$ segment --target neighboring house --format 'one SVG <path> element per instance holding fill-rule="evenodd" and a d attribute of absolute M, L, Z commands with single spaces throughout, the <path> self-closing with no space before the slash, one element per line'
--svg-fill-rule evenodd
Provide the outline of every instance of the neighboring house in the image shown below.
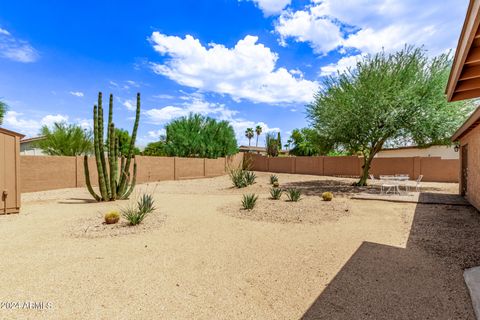
<path fill-rule="evenodd" d="M 480 98 L 480 32 L 479 28 L 480 22 L 480 0 L 471 0 L 457 47 L 454 60 L 448 82 L 446 90 L 448 101 L 458 101 L 466 99 Z M 470 117 L 457 131 L 452 137 L 452 141 L 459 143 L 460 147 L 460 160 L 461 164 L 460 177 L 460 193 L 465 196 L 470 203 L 480 210 L 480 126 L 480 107 Z"/>
<path fill-rule="evenodd" d="M 422 147 L 412 146 L 393 148 L 386 148 L 382 150 L 375 156 L 380 158 L 403 157 L 440 157 L 443 159 L 459 159 L 459 155 L 458 148 L 457 149 L 453 146 L 438 145 L 434 145 L 429 147 Z"/>
<path fill-rule="evenodd" d="M 40 137 L 36 137 L 24 139 L 23 138 L 20 142 L 20 154 L 23 155 L 45 155 L 42 150 L 38 147 L 36 145 L 37 142 L 42 140 L 46 138 L 42 136 L 38 136 Z"/>
<path fill-rule="evenodd" d="M 254 153 L 263 155 L 267 155 L 267 152 L 265 147 L 246 146 L 243 146 L 243 145 L 239 147 L 239 151 L 241 152 L 250 153 Z M 279 154 L 284 154 L 282 155 L 288 154 L 288 150 L 281 150 L 280 149 Z"/>

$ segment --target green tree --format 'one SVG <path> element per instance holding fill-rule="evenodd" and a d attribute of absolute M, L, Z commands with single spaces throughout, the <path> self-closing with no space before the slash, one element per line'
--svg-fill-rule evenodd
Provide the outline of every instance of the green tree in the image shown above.
<path fill-rule="evenodd" d="M 181 117 L 170 122 L 166 127 L 166 153 L 171 156 L 216 158 L 232 155 L 238 152 L 234 131 L 231 125 L 226 121 L 217 121 L 214 119 L 197 114 L 191 114 L 187 117 Z"/>
<path fill-rule="evenodd" d="M 166 145 L 165 141 L 156 141 L 158 142 L 154 142 L 147 144 L 147 145 L 143 151 L 143 155 L 150 156 L 167 156 Z"/>
<path fill-rule="evenodd" d="M 258 141 L 259 137 L 261 134 L 263 129 L 262 128 L 260 125 L 257 125 L 255 129 L 256 137 L 257 135 L 256 142 L 256 147 L 258 147 Z"/>
<path fill-rule="evenodd" d="M 322 138 L 319 134 L 317 130 L 310 128 L 303 128 L 301 129 L 294 129 L 289 140 L 293 147 L 289 152 L 291 154 L 297 156 L 310 156 L 325 155 L 332 150 L 332 146 L 329 144 L 327 139 Z"/>
<path fill-rule="evenodd" d="M 349 152 L 362 154 L 364 159 L 363 172 L 357 184 L 365 186 L 372 160 L 387 141 L 403 137 L 420 146 L 439 143 L 449 143 L 450 136 L 464 120 L 472 106 L 463 102 L 448 105 L 444 92 L 451 63 L 449 55 L 441 55 L 430 60 L 423 49 L 407 47 L 394 54 L 380 53 L 366 57 L 359 61 L 354 69 L 350 69 L 335 76 L 327 77 L 314 102 L 307 107 L 308 118 L 321 135 L 327 137 L 338 146 Z"/>
<path fill-rule="evenodd" d="M 131 138 L 131 137 L 128 131 L 124 129 L 119 128 L 115 128 L 115 137 L 118 138 L 119 146 L 119 151 L 121 155 L 126 155 L 128 152 L 130 146 Z M 133 150 L 133 154 L 138 155 L 140 154 L 140 150 L 136 147 L 134 147 Z M 105 145 L 108 146 L 109 144 L 108 138 Z"/>
<path fill-rule="evenodd" d="M 279 156 L 279 151 L 280 147 L 278 137 L 275 133 L 271 132 L 266 134 L 266 143 L 265 143 L 268 156 L 275 157 Z"/>
<path fill-rule="evenodd" d="M 43 152 L 49 155 L 62 156 L 78 156 L 84 154 L 90 154 L 93 148 L 92 133 L 90 130 L 83 130 L 80 126 L 72 124 L 69 125 L 65 123 L 55 123 L 52 129 L 46 126 L 42 127 L 40 133 L 46 139 L 40 140 L 37 144 L 43 151 Z"/>
<path fill-rule="evenodd" d="M 245 138 L 246 136 L 249 142 L 249 147 L 251 144 L 251 140 L 254 136 L 254 132 L 253 128 L 247 128 L 245 132 Z"/>
<path fill-rule="evenodd" d="M 3 122 L 4 116 L 7 110 L 7 106 L 4 102 L 0 101 L 0 126 Z"/>

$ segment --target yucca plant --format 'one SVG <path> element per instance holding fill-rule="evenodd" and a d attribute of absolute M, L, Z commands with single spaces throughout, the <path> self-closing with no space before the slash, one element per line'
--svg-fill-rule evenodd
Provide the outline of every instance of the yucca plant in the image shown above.
<path fill-rule="evenodd" d="M 152 195 L 148 194 L 143 194 L 141 198 L 139 199 L 137 203 L 138 209 L 139 211 L 149 213 L 153 212 L 155 209 L 154 205 L 154 201 Z"/>
<path fill-rule="evenodd" d="M 270 184 L 272 184 L 272 185 L 276 182 L 278 182 L 278 176 L 274 174 L 273 174 L 271 175 L 270 176 Z"/>
<path fill-rule="evenodd" d="M 256 174 L 254 172 L 250 171 L 244 171 L 244 178 L 247 185 L 251 185 L 255 183 L 256 178 Z"/>
<path fill-rule="evenodd" d="M 298 189 L 294 188 L 290 188 L 286 190 L 286 194 L 287 194 L 288 201 L 294 202 L 298 202 L 300 200 L 301 196 L 301 191 Z"/>
<path fill-rule="evenodd" d="M 274 188 L 276 187 L 272 188 L 271 187 L 270 192 L 271 198 L 274 200 L 278 200 L 280 199 L 283 192 L 280 188 Z"/>
<path fill-rule="evenodd" d="M 242 205 L 244 210 L 251 210 L 255 207 L 258 196 L 254 194 L 245 194 L 244 196 L 243 194 Z"/>

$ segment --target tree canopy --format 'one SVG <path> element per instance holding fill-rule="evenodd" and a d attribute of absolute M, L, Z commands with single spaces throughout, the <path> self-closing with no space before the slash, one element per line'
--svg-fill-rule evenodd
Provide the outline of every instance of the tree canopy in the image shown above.
<path fill-rule="evenodd" d="M 77 156 L 91 152 L 93 148 L 92 136 L 92 132 L 81 128 L 80 126 L 72 124 L 69 125 L 65 123 L 55 123 L 52 129 L 46 126 L 42 126 L 40 134 L 46 138 L 37 142 L 38 146 L 48 155 L 65 156 Z"/>
<path fill-rule="evenodd" d="M 179 118 L 172 121 L 166 125 L 166 153 L 171 156 L 216 158 L 235 154 L 238 150 L 234 131 L 231 125 L 226 121 L 217 121 L 214 119 L 197 114 L 191 114 L 188 116 Z"/>
<path fill-rule="evenodd" d="M 128 131 L 124 129 L 119 128 L 115 128 L 115 137 L 118 138 L 119 144 L 119 151 L 122 155 L 126 155 L 128 152 L 130 144 L 131 138 L 131 137 Z M 138 155 L 140 154 L 140 150 L 136 147 L 134 147 L 133 152 L 133 154 Z M 106 141 L 106 145 L 108 146 L 109 141 Z"/>
<path fill-rule="evenodd" d="M 450 136 L 463 121 L 472 109 L 467 102 L 447 103 L 444 91 L 451 63 L 449 55 L 443 54 L 430 60 L 425 51 L 419 48 L 407 47 L 397 53 L 389 54 L 383 52 L 364 58 L 357 63 L 356 68 L 326 78 L 313 103 L 307 106 L 307 115 L 313 126 L 322 136 L 328 137 L 334 145 L 353 153 L 361 153 L 364 158 L 364 169 L 358 185 L 365 185 L 371 162 L 376 153 L 381 150 L 385 142 L 397 139 L 404 139 L 420 146 L 449 143 Z"/>
<path fill-rule="evenodd" d="M 4 116 L 7 110 L 7 106 L 4 102 L 0 101 L 0 124 L 4 123 L 3 122 Z"/>
<path fill-rule="evenodd" d="M 332 150 L 332 146 L 328 143 L 328 139 L 322 138 L 319 134 L 317 130 L 310 128 L 302 128 L 300 129 L 294 129 L 289 140 L 294 147 L 290 149 L 289 154 L 297 156 L 310 156 L 325 155 Z"/>
<path fill-rule="evenodd" d="M 152 142 L 148 144 L 147 145 L 143 151 L 143 155 L 148 156 L 164 156 L 168 155 L 166 151 L 166 145 L 165 141 L 159 141 L 155 142 Z"/>

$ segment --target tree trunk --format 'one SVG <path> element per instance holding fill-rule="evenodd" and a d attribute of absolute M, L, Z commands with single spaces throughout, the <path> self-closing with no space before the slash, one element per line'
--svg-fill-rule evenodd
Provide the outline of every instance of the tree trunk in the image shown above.
<path fill-rule="evenodd" d="M 257 148 L 258 146 L 258 142 L 259 136 L 257 133 L 256 146 Z"/>
<path fill-rule="evenodd" d="M 372 160 L 374 155 L 371 155 L 367 157 L 364 157 L 364 164 L 362 167 L 363 171 L 359 181 L 358 181 L 356 185 L 359 186 L 366 186 L 367 184 L 367 180 L 369 176 L 369 172 Z"/>

